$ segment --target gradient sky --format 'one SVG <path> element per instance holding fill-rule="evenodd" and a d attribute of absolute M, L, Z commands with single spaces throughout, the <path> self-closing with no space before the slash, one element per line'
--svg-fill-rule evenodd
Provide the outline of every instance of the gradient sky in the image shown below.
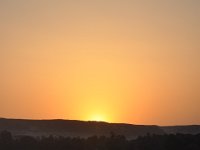
<path fill-rule="evenodd" d="M 110 122 L 123 122 L 137 124 L 153 124 L 164 125 L 187 124 L 200 124 L 200 18 L 200 0 L 0 0 L 0 117 L 16 118 L 47 119 L 59 118 L 81 120 L 102 120 Z"/>

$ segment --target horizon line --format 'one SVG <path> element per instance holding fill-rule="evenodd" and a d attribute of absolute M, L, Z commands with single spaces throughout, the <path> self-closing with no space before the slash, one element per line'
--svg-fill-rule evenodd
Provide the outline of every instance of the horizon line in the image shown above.
<path fill-rule="evenodd" d="M 100 123 L 115 124 L 121 124 L 141 126 L 157 126 L 164 127 L 183 126 L 200 126 L 200 124 L 184 124 L 170 125 L 166 125 L 150 124 L 137 124 L 122 122 L 113 122 L 103 121 L 87 120 L 70 119 L 61 118 L 43 119 L 39 119 L 23 118 L 16 118 L 4 117 L 0 117 L 0 119 L 15 120 L 19 120 L 34 121 L 60 121 L 58 120 L 63 121 L 72 121 L 87 122 L 93 122 Z"/>

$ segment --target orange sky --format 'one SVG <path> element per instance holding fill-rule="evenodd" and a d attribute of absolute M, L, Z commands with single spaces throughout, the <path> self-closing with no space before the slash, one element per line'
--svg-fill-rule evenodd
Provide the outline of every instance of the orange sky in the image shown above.
<path fill-rule="evenodd" d="M 153 124 L 164 125 L 187 124 L 200 124 L 200 77 L 200 8 L 200 0 L 194 0 L 89 0 L 17 0 L 0 0 L 0 7 L 0 117 L 42 119 L 50 119 L 57 118 L 81 120 L 102 120 L 110 122 L 124 122 L 138 124 Z"/>

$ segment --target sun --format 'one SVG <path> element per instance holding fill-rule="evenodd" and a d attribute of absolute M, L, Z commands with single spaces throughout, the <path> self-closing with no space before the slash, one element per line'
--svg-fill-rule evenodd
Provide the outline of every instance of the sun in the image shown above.
<path fill-rule="evenodd" d="M 89 119 L 91 121 L 96 121 L 100 122 L 103 121 L 103 122 L 107 120 L 105 116 L 100 114 L 94 114 L 96 115 L 92 115 Z"/>

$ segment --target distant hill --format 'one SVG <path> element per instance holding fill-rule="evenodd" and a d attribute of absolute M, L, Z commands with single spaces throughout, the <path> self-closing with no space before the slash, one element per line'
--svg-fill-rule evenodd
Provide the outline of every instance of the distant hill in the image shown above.
<path fill-rule="evenodd" d="M 178 133 L 187 134 L 196 134 L 200 133 L 200 125 L 190 125 L 186 126 L 166 126 L 161 128 L 163 129 L 165 133 L 172 134 Z"/>
<path fill-rule="evenodd" d="M 131 139 L 135 138 L 139 136 L 143 136 L 149 133 L 150 134 L 174 134 L 178 133 L 191 134 L 195 134 L 200 133 L 200 127 L 199 125 L 191 126 L 168 126 L 162 127 L 154 125 L 138 125 L 118 123 L 111 123 L 101 122 L 87 121 L 65 120 L 32 120 L 14 119 L 10 119 L 0 118 L 0 131 L 6 130 L 11 131 L 14 136 L 21 136 L 25 135 L 34 136 L 50 136 L 48 135 L 71 137 L 87 137 L 95 135 L 99 136 L 102 135 L 109 136 L 111 132 L 112 133 L 123 135 L 130 139 Z"/>
<path fill-rule="evenodd" d="M 149 133 L 152 134 L 164 134 L 164 130 L 157 126 L 139 125 L 126 124 L 118 123 L 94 122 L 88 121 L 89 122 L 84 121 L 66 120 L 32 120 L 10 119 L 0 119 L 0 131 L 5 130 L 11 131 L 13 135 L 18 136 L 28 135 L 33 136 L 47 136 L 51 135 L 58 136 L 85 137 L 93 136 L 94 135 L 99 135 L 97 136 L 103 135 L 108 136 L 112 132 L 116 134 L 124 135 L 128 138 L 136 138 L 136 137 L 145 135 Z"/>

